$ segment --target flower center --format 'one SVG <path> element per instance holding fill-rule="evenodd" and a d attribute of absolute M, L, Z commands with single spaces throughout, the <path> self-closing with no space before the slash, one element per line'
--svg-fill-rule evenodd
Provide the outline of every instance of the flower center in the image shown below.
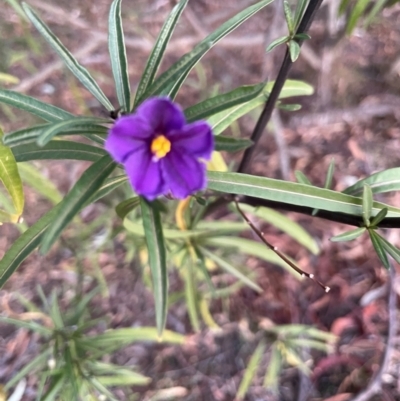
<path fill-rule="evenodd" d="M 151 144 L 151 151 L 157 159 L 160 159 L 164 157 L 170 152 L 171 148 L 171 143 L 164 135 L 160 135 L 154 139 L 153 140 Z"/>

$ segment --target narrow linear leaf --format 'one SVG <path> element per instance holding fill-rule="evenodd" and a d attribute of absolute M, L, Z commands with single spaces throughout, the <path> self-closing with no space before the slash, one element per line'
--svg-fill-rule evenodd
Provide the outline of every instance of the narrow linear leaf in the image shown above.
<path fill-rule="evenodd" d="M 19 266 L 36 248 L 40 243 L 43 234 L 47 227 L 55 218 L 59 213 L 61 209 L 60 204 L 59 204 L 43 216 L 27 230 L 16 240 L 12 244 L 3 257 L 0 262 L 0 289 L 8 279 L 16 270 Z"/>
<path fill-rule="evenodd" d="M 140 99 L 142 99 L 144 94 L 152 83 L 160 65 L 167 46 L 174 30 L 183 11 L 187 4 L 188 0 L 181 0 L 172 10 L 162 27 L 152 51 L 150 55 L 140 81 L 137 90 L 135 100 L 136 105 Z"/>
<path fill-rule="evenodd" d="M 262 289 L 254 282 L 250 279 L 243 273 L 230 263 L 222 258 L 203 247 L 200 248 L 200 250 L 203 254 L 218 264 L 221 268 L 225 270 L 231 274 L 246 285 L 258 292 L 262 292 Z"/>
<path fill-rule="evenodd" d="M 288 1 L 286 0 L 284 0 L 283 3 L 284 14 L 290 35 L 293 35 L 294 33 L 295 28 L 294 21 L 291 9 Z"/>
<path fill-rule="evenodd" d="M 38 193 L 49 200 L 55 205 L 59 203 L 62 199 L 62 195 L 54 184 L 40 172 L 41 171 L 31 164 L 27 163 L 19 163 L 18 168 L 23 182 L 30 186 L 32 188 Z"/>
<path fill-rule="evenodd" d="M 248 364 L 238 390 L 235 397 L 239 400 L 242 400 L 245 396 L 258 369 L 265 351 L 266 345 L 264 341 L 260 341 L 257 347 L 253 353 Z"/>
<path fill-rule="evenodd" d="M 390 266 L 387 254 L 386 253 L 384 242 L 382 241 L 380 236 L 372 229 L 371 229 L 369 230 L 368 231 L 369 235 L 374 248 L 378 256 L 384 267 L 388 270 L 390 269 Z"/>
<path fill-rule="evenodd" d="M 372 227 L 370 228 L 377 227 L 381 221 L 385 218 L 388 212 L 388 210 L 387 208 L 383 208 L 376 216 L 372 218 L 370 226 Z"/>
<path fill-rule="evenodd" d="M 102 186 L 96 191 L 92 194 L 92 196 L 88 199 L 84 205 L 84 207 L 96 202 L 109 194 L 117 188 L 128 181 L 127 176 L 124 174 L 118 176 L 106 179 Z"/>
<path fill-rule="evenodd" d="M 396 262 L 400 264 L 400 250 L 390 243 L 384 238 L 377 233 L 375 233 L 380 239 L 380 241 L 383 247 L 386 251 Z"/>
<path fill-rule="evenodd" d="M 26 128 L 6 134 L 3 139 L 4 144 L 9 146 L 32 142 L 36 140 L 38 136 L 51 126 L 51 124 L 45 124 Z M 96 135 L 105 136 L 108 132 L 108 128 L 97 124 L 75 124 L 71 126 L 66 126 L 64 130 L 58 133 L 57 135 L 81 135 L 87 137 L 91 139 Z M 102 137 L 102 143 L 105 141 Z"/>
<path fill-rule="evenodd" d="M 289 111 L 297 111 L 301 109 L 303 107 L 299 104 L 283 104 L 279 102 L 278 103 L 276 106 L 278 108 L 282 110 Z"/>
<path fill-rule="evenodd" d="M 87 70 L 87 69 L 80 65 L 73 55 L 69 52 L 61 42 L 52 32 L 49 28 L 38 16 L 28 4 L 22 2 L 22 6 L 26 14 L 38 31 L 53 49 L 58 54 L 65 64 L 75 76 L 89 91 L 109 112 L 115 109 L 102 91 L 96 82 Z"/>
<path fill-rule="evenodd" d="M 235 121 L 241 117 L 265 103 L 273 86 L 274 82 L 273 81 L 266 84 L 264 90 L 255 98 L 245 103 L 233 107 L 211 116 L 208 120 L 213 129 L 214 134 L 217 135 L 221 133 Z M 291 80 L 287 80 L 280 94 L 279 99 L 295 96 L 300 96 L 311 95 L 314 91 L 312 86 L 301 81 Z"/>
<path fill-rule="evenodd" d="M 295 35 L 294 38 L 300 40 L 307 40 L 311 39 L 311 36 L 309 34 L 305 33 L 299 33 Z"/>
<path fill-rule="evenodd" d="M 85 171 L 69 193 L 65 197 L 61 203 L 61 211 L 49 227 L 42 240 L 40 250 L 42 254 L 47 253 L 51 247 L 58 238 L 62 231 L 85 203 L 101 186 L 105 179 L 109 176 L 116 166 L 110 156 L 106 155 L 93 164 Z"/>
<path fill-rule="evenodd" d="M 189 261 L 184 264 L 186 270 L 183 272 L 185 284 L 185 297 L 189 318 L 194 331 L 199 332 L 200 328 L 198 297 L 198 292 L 196 284 L 196 276 L 193 264 L 193 260 L 189 254 L 186 260 Z"/>
<path fill-rule="evenodd" d="M 366 178 L 359 181 L 353 185 L 344 190 L 343 193 L 351 195 L 358 195 L 362 194 L 364 184 L 368 184 L 374 194 L 400 190 L 400 167 L 385 170 L 381 172 L 376 173 Z"/>
<path fill-rule="evenodd" d="M 124 219 L 127 215 L 129 213 L 133 210 L 138 207 L 140 203 L 140 199 L 137 195 L 133 197 L 125 200 L 118 204 L 115 209 L 118 216 L 122 219 Z"/>
<path fill-rule="evenodd" d="M 146 98 L 153 96 L 170 95 L 172 86 L 183 76 L 186 77 L 187 75 L 196 64 L 211 47 L 211 43 L 205 43 L 201 46 L 197 46 L 189 53 L 185 55 L 169 69 L 159 76 L 148 88 L 142 97 L 137 102 L 137 104 L 141 102 Z"/>
<path fill-rule="evenodd" d="M 188 122 L 191 122 L 206 118 L 230 108 L 234 106 L 242 104 L 251 100 L 261 94 L 265 86 L 265 82 L 250 86 L 242 86 L 231 91 L 208 99 L 195 105 L 190 107 L 185 110 L 185 115 Z"/>
<path fill-rule="evenodd" d="M 301 49 L 299 43 L 295 40 L 290 40 L 288 44 L 289 48 L 290 57 L 292 62 L 294 63 L 298 58 L 300 54 Z"/>
<path fill-rule="evenodd" d="M 231 236 L 231 237 L 223 237 L 209 238 L 206 239 L 203 244 L 210 246 L 214 246 L 218 248 L 230 248 L 234 249 L 240 253 L 242 253 L 256 257 L 269 263 L 271 263 L 281 267 L 298 279 L 301 279 L 301 276 L 296 272 L 285 262 L 280 258 L 271 250 L 266 247 L 263 243 L 250 240 L 243 238 Z"/>
<path fill-rule="evenodd" d="M 97 161 L 108 153 L 104 149 L 94 146 L 76 142 L 68 141 L 59 141 L 53 141 L 42 147 L 40 147 L 35 143 L 26 144 L 14 146 L 11 149 L 17 162 L 22 162 L 34 160 L 59 160 L 70 159 L 74 160 Z"/>
<path fill-rule="evenodd" d="M 260 10 L 272 2 L 274 0 L 262 0 L 240 12 L 235 16 L 224 23 L 216 30 L 199 43 L 192 51 L 184 56 L 157 79 L 154 82 L 147 90 L 141 98 L 140 101 L 150 96 L 162 94 L 169 95 L 173 99 L 184 80 L 191 70 L 197 63 L 207 52 L 213 46 L 227 35 Z M 162 90 L 168 88 L 167 92 Z"/>
<path fill-rule="evenodd" d="M 296 29 L 299 25 L 303 17 L 304 13 L 305 10 L 309 2 L 309 0 L 298 0 L 297 5 L 296 3 L 296 8 L 294 16 L 294 25 Z"/>
<path fill-rule="evenodd" d="M 333 242 L 341 242 L 350 241 L 355 239 L 359 237 L 367 230 L 366 227 L 362 227 L 352 230 L 346 232 L 333 237 L 330 240 Z"/>
<path fill-rule="evenodd" d="M 55 135 L 62 133 L 68 133 L 69 130 L 73 130 L 74 127 L 80 127 L 77 129 L 82 130 L 82 124 L 110 123 L 112 121 L 106 120 L 100 120 L 99 118 L 83 117 L 76 117 L 70 120 L 66 120 L 46 126 L 44 130 L 39 134 L 36 141 L 39 146 L 43 146 L 47 144 Z"/>
<path fill-rule="evenodd" d="M 364 223 L 366 227 L 369 227 L 370 223 L 371 213 L 372 209 L 373 199 L 371 188 L 366 184 L 365 183 L 363 191 L 362 204 L 362 210 L 363 210 L 362 214 Z"/>
<path fill-rule="evenodd" d="M 283 367 L 283 360 L 281 352 L 279 348 L 280 342 L 276 341 L 271 348 L 271 352 L 267 370 L 266 374 L 264 378 L 264 386 L 274 391 L 276 391 L 278 385 L 278 381 L 280 372 Z"/>
<path fill-rule="evenodd" d="M 249 139 L 236 138 L 228 137 L 220 135 L 218 135 L 214 137 L 215 150 L 218 151 L 222 151 L 235 152 L 246 149 L 247 148 L 253 145 L 253 141 Z"/>
<path fill-rule="evenodd" d="M 325 189 L 331 189 L 332 185 L 333 178 L 335 167 L 335 162 L 334 158 L 332 158 L 330 164 L 329 164 L 327 173 L 324 186 Z"/>
<path fill-rule="evenodd" d="M 287 43 L 290 38 L 289 36 L 285 36 L 277 39 L 270 43 L 266 49 L 266 51 L 267 53 L 271 51 L 275 48 L 282 44 Z"/>
<path fill-rule="evenodd" d="M 306 185 L 313 186 L 313 185 L 306 175 L 302 172 L 298 170 L 296 170 L 295 173 L 296 180 L 300 183 Z"/>
<path fill-rule="evenodd" d="M 357 1 L 349 17 L 346 29 L 346 33 L 349 35 L 352 33 L 358 21 L 367 7 L 370 2 L 370 0 L 357 0 Z"/>
<path fill-rule="evenodd" d="M 2 142 L 3 133 L 0 127 L 0 179 L 3 183 L 5 188 L 9 194 L 12 200 L 14 207 L 16 213 L 14 222 L 16 223 L 23 212 L 24 206 L 24 194 L 21 179 L 18 170 L 17 164 L 12 151 L 9 147 L 5 146 Z"/>
<path fill-rule="evenodd" d="M 121 13 L 121 0 L 114 0 L 111 6 L 109 16 L 109 33 L 108 40 L 110 57 L 112 70 L 116 87 L 117 96 L 120 104 L 124 111 L 129 112 L 130 110 L 130 88 L 128 72 L 128 67 L 122 22 Z"/>
<path fill-rule="evenodd" d="M 69 119 L 73 117 L 73 114 L 61 109 L 51 105 L 38 100 L 32 97 L 15 92 L 10 90 L 0 89 L 0 102 L 28 112 L 41 118 L 46 121 L 52 122 L 56 122 L 65 119 Z"/>
<path fill-rule="evenodd" d="M 339 212 L 358 216 L 362 216 L 362 199 L 334 191 L 313 187 L 307 185 L 238 173 L 209 171 L 208 174 L 208 188 L 214 190 L 227 193 L 232 193 L 240 195 L 244 195 L 302 206 L 335 212 Z M 384 207 L 388 207 L 388 217 L 400 217 L 400 209 L 389 206 L 378 202 L 374 202 L 372 211 L 375 216 Z"/>
<path fill-rule="evenodd" d="M 161 221 L 159 212 L 148 203 L 144 198 L 140 198 L 140 202 L 142 213 L 143 224 L 149 256 L 149 261 L 153 282 L 153 289 L 155 301 L 156 319 L 156 324 L 159 336 L 161 337 L 163 333 L 166 321 L 168 297 L 168 279 L 166 261 L 166 253 Z"/>

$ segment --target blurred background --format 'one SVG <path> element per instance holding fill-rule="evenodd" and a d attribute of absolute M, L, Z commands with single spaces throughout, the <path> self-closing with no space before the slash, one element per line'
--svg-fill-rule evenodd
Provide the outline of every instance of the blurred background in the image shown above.
<path fill-rule="evenodd" d="M 149 384 L 116 391 L 117 400 L 234 400 L 250 359 L 256 348 L 259 328 L 288 324 L 309 324 L 336 335 L 338 339 L 331 352 L 303 351 L 310 371 L 296 369 L 296 361 L 288 359 L 276 373 L 276 384 L 273 389 L 264 387 L 263 382 L 270 355 L 266 350 L 244 400 L 315 400 L 346 401 L 364 389 L 378 371 L 383 357 L 389 354 L 379 393 L 370 400 L 400 400 L 400 352 L 394 347 L 387 348 L 389 319 L 388 294 L 388 272 L 384 270 L 366 237 L 345 243 L 332 243 L 329 238 L 344 231 L 346 226 L 292 213 L 285 213 L 310 233 L 320 249 L 316 255 L 271 225 L 259 223 L 269 240 L 293 258 L 304 270 L 312 272 L 332 290 L 327 294 L 311 280 L 300 280 L 281 268 L 254 258 L 238 257 L 238 261 L 253 271 L 262 293 L 245 286 L 230 290 L 225 296 L 210 303 L 213 324 L 202 323 L 199 331 L 194 331 L 188 318 L 186 303 L 178 296 L 183 286 L 178 274 L 170 273 L 171 304 L 166 327 L 187 336 L 184 346 L 141 343 L 131 345 L 108 357 L 118 365 L 136 365 L 137 371 L 153 379 Z M 295 181 L 294 170 L 301 170 L 314 185 L 323 187 L 329 164 L 335 160 L 333 189 L 340 190 L 379 170 L 400 166 L 400 4 L 388 4 L 369 19 L 376 3 L 370 2 L 352 30 L 349 25 L 356 2 L 346 2 L 343 13 L 339 15 L 340 1 L 324 1 L 310 30 L 311 40 L 306 41 L 289 77 L 313 85 L 315 94 L 288 100 L 302 105 L 301 111 L 276 111 L 257 149 L 251 168 L 253 174 Z M 38 285 L 46 296 L 56 289 L 61 310 L 67 310 L 76 287 L 85 294 L 98 285 L 102 291 L 90 300 L 90 316 L 107 318 L 107 328 L 154 326 L 153 298 L 148 286 L 148 274 L 138 266 L 142 255 L 135 250 L 132 238 L 120 229 L 121 222 L 112 209 L 116 202 L 108 199 L 86 208 L 47 256 L 32 255 L 17 271 L 0 292 L 0 311 L 16 318 L 28 310 L 17 293 L 39 307 Z M 14 1 L 5 1 L 0 9 L 0 85 L 38 98 L 76 114 L 106 116 L 105 112 L 62 64 L 26 19 Z M 282 3 L 277 1 L 254 16 L 217 45 L 192 71 L 176 100 L 185 108 L 199 101 L 242 85 L 275 79 L 285 50 L 283 45 L 266 54 L 265 49 L 274 40 L 287 34 Z M 29 0 L 30 4 L 81 63 L 88 68 L 111 101 L 116 104 L 107 44 L 107 22 L 111 1 Z M 131 87 L 135 90 L 155 39 L 174 2 L 165 0 L 123 0 L 122 9 Z M 25 224 L 32 224 L 67 192 L 89 164 L 76 161 L 31 162 L 32 168 L 22 168 L 26 197 Z M 166 68 L 227 19 L 253 2 L 247 1 L 216 2 L 209 0 L 191 0 L 185 10 L 169 45 L 162 69 Z M 37 355 L 41 339 L 27 330 L 0 323 L 0 383 L 4 384 Z M 33 116 L 0 104 L 0 123 L 6 133 L 34 123 Z M 230 127 L 226 135 L 249 137 L 261 110 L 255 110 Z M 20 236 L 23 226 L 2 225 L 0 229 L 0 255 Z M 400 204 L 400 194 L 390 193 L 375 198 L 396 206 Z M 28 380 L 23 400 L 34 400 L 35 376 Z M 396 246 L 400 245 L 399 230 L 388 230 L 385 237 Z M 240 159 L 239 154 L 224 155 L 226 163 L 234 169 Z M 225 273 L 217 278 L 232 285 L 232 278 Z M 396 278 L 393 289 L 400 294 L 400 281 Z"/>

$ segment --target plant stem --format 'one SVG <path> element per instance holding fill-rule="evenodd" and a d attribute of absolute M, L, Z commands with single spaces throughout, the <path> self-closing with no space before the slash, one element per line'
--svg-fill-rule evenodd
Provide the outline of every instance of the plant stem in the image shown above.
<path fill-rule="evenodd" d="M 274 85 L 262 112 L 257 122 L 252 134 L 251 139 L 254 143 L 250 148 L 246 149 L 238 169 L 238 172 L 242 173 L 247 171 L 249 166 L 255 149 L 271 117 L 277 100 L 287 78 L 289 71 L 293 64 L 290 57 L 289 50 L 287 49 L 280 69 Z M 322 0 L 310 0 L 307 8 L 296 32 L 296 34 L 305 33 L 308 29 L 314 17 L 322 2 Z M 302 42 L 300 39 L 298 42 L 301 47 Z"/>

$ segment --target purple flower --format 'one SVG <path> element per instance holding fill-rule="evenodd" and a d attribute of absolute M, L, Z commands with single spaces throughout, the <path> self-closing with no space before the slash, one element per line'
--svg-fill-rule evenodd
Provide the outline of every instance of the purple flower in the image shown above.
<path fill-rule="evenodd" d="M 171 194 L 175 198 L 182 199 L 195 192 L 204 189 L 206 185 L 206 166 L 203 160 L 209 160 L 214 147 L 214 141 L 211 129 L 207 122 L 201 121 L 187 124 L 183 113 L 180 107 L 167 98 L 151 98 L 141 104 L 134 114 L 122 116 L 116 122 L 110 131 L 105 144 L 106 150 L 110 153 L 114 160 L 124 165 L 132 186 L 137 194 L 141 195 L 151 201 L 161 195 Z"/>

